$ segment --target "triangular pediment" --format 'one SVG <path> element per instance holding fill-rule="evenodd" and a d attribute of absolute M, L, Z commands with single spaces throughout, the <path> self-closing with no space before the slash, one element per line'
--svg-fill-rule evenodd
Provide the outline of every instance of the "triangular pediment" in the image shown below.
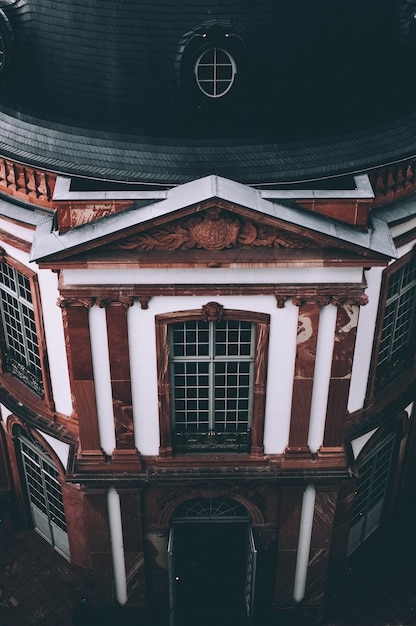
<path fill-rule="evenodd" d="M 115 214 L 60 234 L 53 230 L 46 234 L 44 224 L 34 241 L 32 258 L 43 266 L 50 266 L 90 262 L 152 264 L 157 263 L 186 266 L 188 260 L 193 265 L 208 262 L 212 264 L 218 258 L 221 263 L 233 260 L 237 263 L 277 263 L 281 260 L 287 262 L 293 257 L 298 263 L 304 254 L 306 258 L 317 257 L 364 258 L 376 262 L 396 255 L 384 223 L 375 221 L 371 231 L 365 232 L 300 208 L 262 199 L 257 190 L 235 182 L 212 176 L 172 189 L 166 200 Z"/>

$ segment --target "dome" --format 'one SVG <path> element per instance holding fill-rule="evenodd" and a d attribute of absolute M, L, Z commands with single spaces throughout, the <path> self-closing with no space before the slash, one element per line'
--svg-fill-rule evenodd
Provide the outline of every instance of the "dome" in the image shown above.
<path fill-rule="evenodd" d="M 416 3 L 409 0 L 316 0 L 280 1 L 260 0 L 191 0 L 184 5 L 173 0 L 146 2 L 96 0 L 0 0 L 0 31 L 2 50 L 0 97 L 1 149 L 5 155 L 51 169 L 85 175 L 171 184 L 214 173 L 253 183 L 334 175 L 414 154 L 414 90 L 408 78 L 414 34 L 413 26 Z"/>

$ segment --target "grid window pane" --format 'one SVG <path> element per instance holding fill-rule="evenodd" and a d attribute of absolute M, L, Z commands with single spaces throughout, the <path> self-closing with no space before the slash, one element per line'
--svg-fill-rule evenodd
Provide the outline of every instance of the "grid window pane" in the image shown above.
<path fill-rule="evenodd" d="M 61 488 L 58 478 L 58 473 L 55 467 L 45 458 L 47 453 L 43 450 L 40 454 L 24 438 L 19 438 L 30 503 L 40 511 L 48 518 L 49 522 L 57 526 L 66 533 L 67 529 Z M 39 448 L 39 443 L 35 441 L 35 445 Z"/>
<path fill-rule="evenodd" d="M 42 373 L 35 319 L 31 295 L 30 282 L 28 278 L 13 267 L 4 262 L 0 266 L 0 310 L 3 328 L 5 345 L 3 357 L 4 369 L 20 379 L 39 395 L 43 396 Z"/>
<path fill-rule="evenodd" d="M 414 348 L 412 340 L 415 321 L 416 275 L 416 258 L 414 258 L 390 276 L 383 322 L 377 366 L 376 386 L 380 387 L 391 380 L 399 373 L 405 369 L 413 356 Z"/>
<path fill-rule="evenodd" d="M 393 435 L 382 443 L 378 449 L 373 453 L 369 457 L 363 464 L 360 469 L 360 476 L 353 505 L 352 527 L 366 517 L 369 513 L 376 505 L 384 500 L 386 493 L 388 487 L 393 456 L 395 439 Z"/>
<path fill-rule="evenodd" d="M 228 433 L 246 433 L 250 431 L 251 417 L 251 403 L 254 360 L 254 324 L 242 321 L 225 320 L 220 322 L 193 321 L 173 324 L 170 329 L 171 351 L 171 376 L 174 436 L 180 433 L 202 433 L 212 437 L 209 443 L 211 447 L 217 436 Z"/>
<path fill-rule="evenodd" d="M 206 96 L 216 98 L 225 95 L 231 88 L 234 82 L 236 74 L 236 66 L 234 61 L 230 54 L 222 49 L 214 47 L 206 51 L 200 56 L 195 65 L 195 75 L 197 83 L 200 89 Z"/>

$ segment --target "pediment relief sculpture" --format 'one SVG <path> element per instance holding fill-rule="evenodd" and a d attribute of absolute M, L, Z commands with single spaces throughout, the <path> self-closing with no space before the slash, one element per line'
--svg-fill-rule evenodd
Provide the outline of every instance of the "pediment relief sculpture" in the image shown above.
<path fill-rule="evenodd" d="M 218 251 L 230 248 L 263 247 L 276 248 L 314 248 L 318 246 L 309 240 L 267 225 L 258 224 L 253 221 L 224 210 L 218 207 L 213 207 L 197 215 L 171 222 L 160 227 L 153 228 L 146 232 L 133 235 L 112 245 L 118 249 L 133 250 L 131 249 L 146 250 L 164 249 L 168 250 L 201 249 L 209 251 Z"/>

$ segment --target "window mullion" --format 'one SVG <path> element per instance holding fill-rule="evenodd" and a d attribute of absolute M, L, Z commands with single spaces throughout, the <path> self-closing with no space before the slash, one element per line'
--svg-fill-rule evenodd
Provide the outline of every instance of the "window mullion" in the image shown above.
<path fill-rule="evenodd" d="M 19 314 L 19 322 L 21 326 L 22 341 L 24 348 L 24 355 L 26 363 L 26 367 L 30 370 L 30 366 L 29 349 L 27 341 L 27 332 L 25 328 L 24 321 L 24 315 L 23 304 L 19 295 L 17 293 L 17 303 Z"/>
<path fill-rule="evenodd" d="M 209 324 L 209 423 L 208 427 L 210 431 L 215 429 L 215 361 L 215 323 L 213 322 Z"/>

